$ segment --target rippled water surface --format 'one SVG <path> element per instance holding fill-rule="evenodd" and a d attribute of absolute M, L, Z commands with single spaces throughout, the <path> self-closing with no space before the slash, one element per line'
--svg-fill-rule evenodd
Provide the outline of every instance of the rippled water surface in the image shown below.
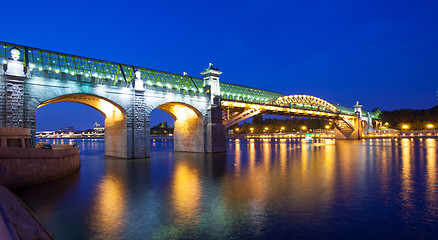
<path fill-rule="evenodd" d="M 34 212 L 39 219 L 57 239 L 277 239 L 438 239 L 437 139 L 401 140 L 320 141 L 308 142 L 289 140 L 233 140 L 228 142 L 228 153 L 219 154 L 173 153 L 173 141 L 152 141 L 152 158 L 140 160 L 123 160 L 104 157 L 104 140 L 87 140 L 79 141 L 82 165 L 80 171 L 64 178 L 17 191 L 18 195 Z M 71 140 L 55 140 L 59 143 L 67 143 Z"/>

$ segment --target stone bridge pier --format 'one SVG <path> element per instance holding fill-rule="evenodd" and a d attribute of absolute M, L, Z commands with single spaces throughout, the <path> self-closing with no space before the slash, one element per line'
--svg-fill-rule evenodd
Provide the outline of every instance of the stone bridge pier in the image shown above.
<path fill-rule="evenodd" d="M 209 153 L 222 152 L 226 151 L 225 129 L 222 123 L 221 114 L 219 79 L 220 72 L 211 66 L 203 72 L 205 92 L 184 92 L 179 89 L 146 85 L 139 71 L 135 73 L 134 79 L 128 82 L 124 81 L 112 81 L 102 78 L 92 77 L 90 82 L 78 74 L 72 81 L 72 77 L 45 70 L 39 75 L 33 76 L 20 58 L 20 51 L 14 47 L 6 64 L 0 64 L 0 127 L 30 128 L 33 143 L 35 147 L 36 109 L 52 103 L 63 102 L 74 102 L 84 104 L 97 110 L 105 116 L 105 155 L 121 158 L 143 158 L 150 157 L 150 112 L 156 108 L 163 110 L 172 116 L 175 121 L 174 143 L 175 151 Z"/>

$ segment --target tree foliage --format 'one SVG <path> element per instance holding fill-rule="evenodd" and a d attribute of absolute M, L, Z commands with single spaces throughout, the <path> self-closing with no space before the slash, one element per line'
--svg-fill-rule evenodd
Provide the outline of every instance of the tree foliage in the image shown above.
<path fill-rule="evenodd" d="M 228 129 L 236 130 L 234 129 L 238 128 L 240 133 L 269 133 L 284 132 L 282 133 L 291 132 L 296 132 L 301 131 L 304 125 L 307 129 L 324 129 L 326 125 L 329 125 L 329 121 L 322 119 L 302 118 L 298 117 L 286 117 L 282 119 L 272 118 L 266 118 L 264 119 L 259 117 L 255 119 L 253 116 L 253 123 L 249 123 L 245 122 L 240 125 L 236 124 Z M 251 132 L 251 128 L 253 129 Z"/>
<path fill-rule="evenodd" d="M 428 109 L 422 110 L 406 109 L 402 109 L 391 111 L 383 111 L 381 117 L 383 123 L 388 123 L 390 128 L 398 129 L 402 129 L 402 125 L 408 125 L 409 129 L 416 130 L 426 129 L 428 124 L 433 124 L 435 127 L 438 126 L 438 106 Z"/>

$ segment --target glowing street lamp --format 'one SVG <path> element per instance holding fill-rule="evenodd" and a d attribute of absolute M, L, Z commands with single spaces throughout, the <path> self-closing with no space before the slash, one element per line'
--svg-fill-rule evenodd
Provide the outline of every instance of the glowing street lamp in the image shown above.
<path fill-rule="evenodd" d="M 253 133 L 254 128 L 251 127 L 250 130 L 251 133 Z"/>
<path fill-rule="evenodd" d="M 235 132 L 238 132 L 239 130 L 239 128 L 235 128 Z"/>
<path fill-rule="evenodd" d="M 331 127 L 328 125 L 326 125 L 325 128 L 328 129 Z"/>
<path fill-rule="evenodd" d="M 432 129 L 430 128 L 434 128 L 434 125 L 433 124 L 429 124 L 428 123 L 427 128 Z"/>
<path fill-rule="evenodd" d="M 409 125 L 405 124 L 403 126 L 402 124 L 402 129 L 409 129 Z"/>
<path fill-rule="evenodd" d="M 306 126 L 302 126 L 302 130 L 306 130 L 308 128 Z"/>

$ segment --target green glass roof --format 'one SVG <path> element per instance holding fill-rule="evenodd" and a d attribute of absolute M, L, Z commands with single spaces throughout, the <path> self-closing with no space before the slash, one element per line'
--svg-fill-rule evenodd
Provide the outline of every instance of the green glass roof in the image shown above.
<path fill-rule="evenodd" d="M 352 108 L 335 104 L 334 106 L 338 109 L 339 109 L 341 114 L 350 115 L 355 115 L 354 108 Z M 365 115 L 367 115 L 369 113 L 372 118 L 375 119 L 380 119 L 375 112 L 370 112 L 363 110 L 362 109 L 362 114 Z"/>
<path fill-rule="evenodd" d="M 118 63 L 83 57 L 51 51 L 19 45 L 2 42 L 0 42 L 0 61 L 4 64 L 10 55 L 10 49 L 14 47 L 18 48 L 21 52 L 21 56 L 28 70 L 34 76 L 42 76 L 44 70 L 49 71 L 49 77 L 60 78 L 62 72 L 70 80 L 76 80 L 78 75 L 82 76 L 82 81 L 86 81 L 90 82 L 92 78 L 109 80 L 114 85 L 121 81 L 127 84 L 134 79 L 134 74 L 137 70 L 141 72 L 141 76 L 147 86 L 154 86 L 172 88 L 178 89 L 185 93 L 190 90 L 196 92 L 204 92 L 203 83 L 203 79 L 195 77 L 149 69 L 147 68 Z M 222 97 L 228 100 L 234 100 L 246 102 L 263 103 L 272 99 L 284 95 L 279 93 L 232 84 L 220 82 Z"/>
<path fill-rule="evenodd" d="M 234 84 L 225 83 L 221 82 L 220 84 L 221 90 L 221 95 L 222 99 L 239 101 L 257 103 L 264 103 L 270 100 L 283 96 L 283 94 L 259 89 L 246 87 Z"/>

